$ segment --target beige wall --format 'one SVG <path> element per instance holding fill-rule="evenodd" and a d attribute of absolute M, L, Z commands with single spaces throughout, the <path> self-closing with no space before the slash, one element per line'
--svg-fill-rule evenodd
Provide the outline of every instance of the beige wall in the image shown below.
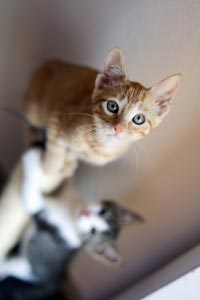
<path fill-rule="evenodd" d="M 137 170 L 134 150 L 125 160 L 102 169 L 82 167 L 79 173 L 78 182 L 83 192 L 91 197 L 113 197 L 124 200 L 129 195 L 134 196 L 133 185 L 148 171 L 151 184 L 152 194 L 141 194 L 142 201 L 134 201 L 133 205 L 144 213 L 148 221 L 143 229 L 131 229 L 122 238 L 123 248 L 128 260 L 127 269 L 119 270 L 108 270 L 96 264 L 92 265 L 98 273 L 88 272 L 87 283 L 81 279 L 85 277 L 86 264 L 92 262 L 88 259 L 77 261 L 79 272 L 78 278 L 82 292 L 87 300 L 98 300 L 97 294 L 108 294 L 110 287 L 116 288 L 123 284 L 121 277 L 130 282 L 166 259 L 190 242 L 188 236 L 195 240 L 195 229 L 198 222 L 196 214 L 198 203 L 195 196 L 198 190 L 198 181 L 193 179 L 187 188 L 186 182 L 195 175 L 197 179 L 199 135 L 200 95 L 200 56 L 200 2 L 193 0 L 145 0 L 138 1 L 130 0 L 95 0 L 0 0 L 0 107 L 7 105 L 18 107 L 33 69 L 50 57 L 58 57 L 100 68 L 108 51 L 115 46 L 120 46 L 124 52 L 130 77 L 148 86 L 173 73 L 181 72 L 183 76 L 181 88 L 170 114 L 161 127 L 141 143 L 148 153 L 147 155 L 136 145 L 139 157 L 139 166 Z M 0 110 L 0 156 L 6 168 L 10 169 L 22 149 L 21 125 L 15 120 Z M 144 188 L 146 191 L 149 180 L 144 179 Z M 179 164 L 179 152 L 182 156 L 182 150 L 184 153 Z M 175 192 L 175 201 L 170 191 Z M 127 241 L 131 235 L 131 245 Z M 178 219 L 179 225 L 174 232 Z M 180 191 L 184 187 L 183 197 Z M 181 214 L 176 213 L 181 208 Z M 166 166 L 161 162 L 166 161 Z M 94 299 L 94 289 L 96 294 Z"/>

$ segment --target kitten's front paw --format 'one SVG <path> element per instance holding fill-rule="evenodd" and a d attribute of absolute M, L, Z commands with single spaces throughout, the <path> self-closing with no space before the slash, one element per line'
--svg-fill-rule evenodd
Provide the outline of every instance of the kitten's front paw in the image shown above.
<path fill-rule="evenodd" d="M 37 171 L 36 170 L 41 172 L 41 151 L 37 149 L 31 149 L 24 153 L 23 158 L 22 156 L 23 165 L 25 169 L 25 170 L 30 169 L 33 171 Z"/>

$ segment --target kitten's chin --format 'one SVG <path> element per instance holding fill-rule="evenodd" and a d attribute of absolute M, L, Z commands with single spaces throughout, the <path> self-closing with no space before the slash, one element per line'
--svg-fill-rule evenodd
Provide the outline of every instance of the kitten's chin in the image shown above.
<path fill-rule="evenodd" d="M 102 130 L 104 131 L 99 131 L 99 134 L 98 135 L 100 139 L 101 140 L 105 143 L 106 142 L 110 143 L 117 142 L 126 142 L 127 140 L 127 136 L 126 132 L 121 132 L 116 134 L 115 130 L 111 128 L 107 129 Z"/>
<path fill-rule="evenodd" d="M 108 132 L 107 137 L 113 138 L 117 140 L 126 140 L 126 134 L 124 132 L 116 134 L 115 132 L 113 133 L 109 133 Z"/>

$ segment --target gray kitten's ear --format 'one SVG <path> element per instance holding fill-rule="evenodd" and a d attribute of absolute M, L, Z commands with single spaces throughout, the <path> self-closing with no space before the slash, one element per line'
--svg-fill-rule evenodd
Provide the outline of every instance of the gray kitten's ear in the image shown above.
<path fill-rule="evenodd" d="M 121 225 L 127 225 L 133 223 L 142 223 L 144 222 L 144 218 L 139 214 L 125 208 L 121 207 L 119 209 L 119 218 Z"/>
<path fill-rule="evenodd" d="M 91 250 L 90 248 L 90 254 L 94 259 L 99 261 L 105 265 L 110 266 L 118 266 L 122 265 L 123 261 L 123 259 L 116 246 L 110 241 L 105 241 L 107 242 L 104 242 L 94 246 L 95 247 Z"/>
<path fill-rule="evenodd" d="M 171 102 L 178 90 L 180 85 L 181 76 L 180 74 L 176 74 L 169 77 L 163 80 L 157 84 L 153 86 L 150 90 L 151 94 L 153 97 L 155 101 L 156 106 L 156 110 L 158 117 L 163 117 L 169 112 L 171 104 Z"/>
<path fill-rule="evenodd" d="M 111 85 L 115 82 L 123 80 L 125 80 L 126 76 L 125 63 L 123 55 L 120 49 L 118 48 L 114 48 L 108 55 L 105 60 L 103 68 L 103 72 L 97 76 L 96 80 L 95 85 L 98 88 L 102 88 L 106 86 L 107 85 Z"/>

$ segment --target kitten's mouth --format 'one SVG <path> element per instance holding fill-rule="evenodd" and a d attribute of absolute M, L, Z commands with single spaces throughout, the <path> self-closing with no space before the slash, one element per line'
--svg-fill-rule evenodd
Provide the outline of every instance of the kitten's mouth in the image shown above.
<path fill-rule="evenodd" d="M 113 137 L 120 138 L 124 136 L 124 132 L 120 133 L 114 132 L 112 133 L 108 133 L 107 136 L 109 137 Z"/>
<path fill-rule="evenodd" d="M 122 137 L 125 135 L 125 131 L 126 131 L 125 127 L 124 127 L 120 125 L 116 126 L 115 126 L 110 130 L 111 131 L 107 133 L 107 136 L 121 138 Z"/>

